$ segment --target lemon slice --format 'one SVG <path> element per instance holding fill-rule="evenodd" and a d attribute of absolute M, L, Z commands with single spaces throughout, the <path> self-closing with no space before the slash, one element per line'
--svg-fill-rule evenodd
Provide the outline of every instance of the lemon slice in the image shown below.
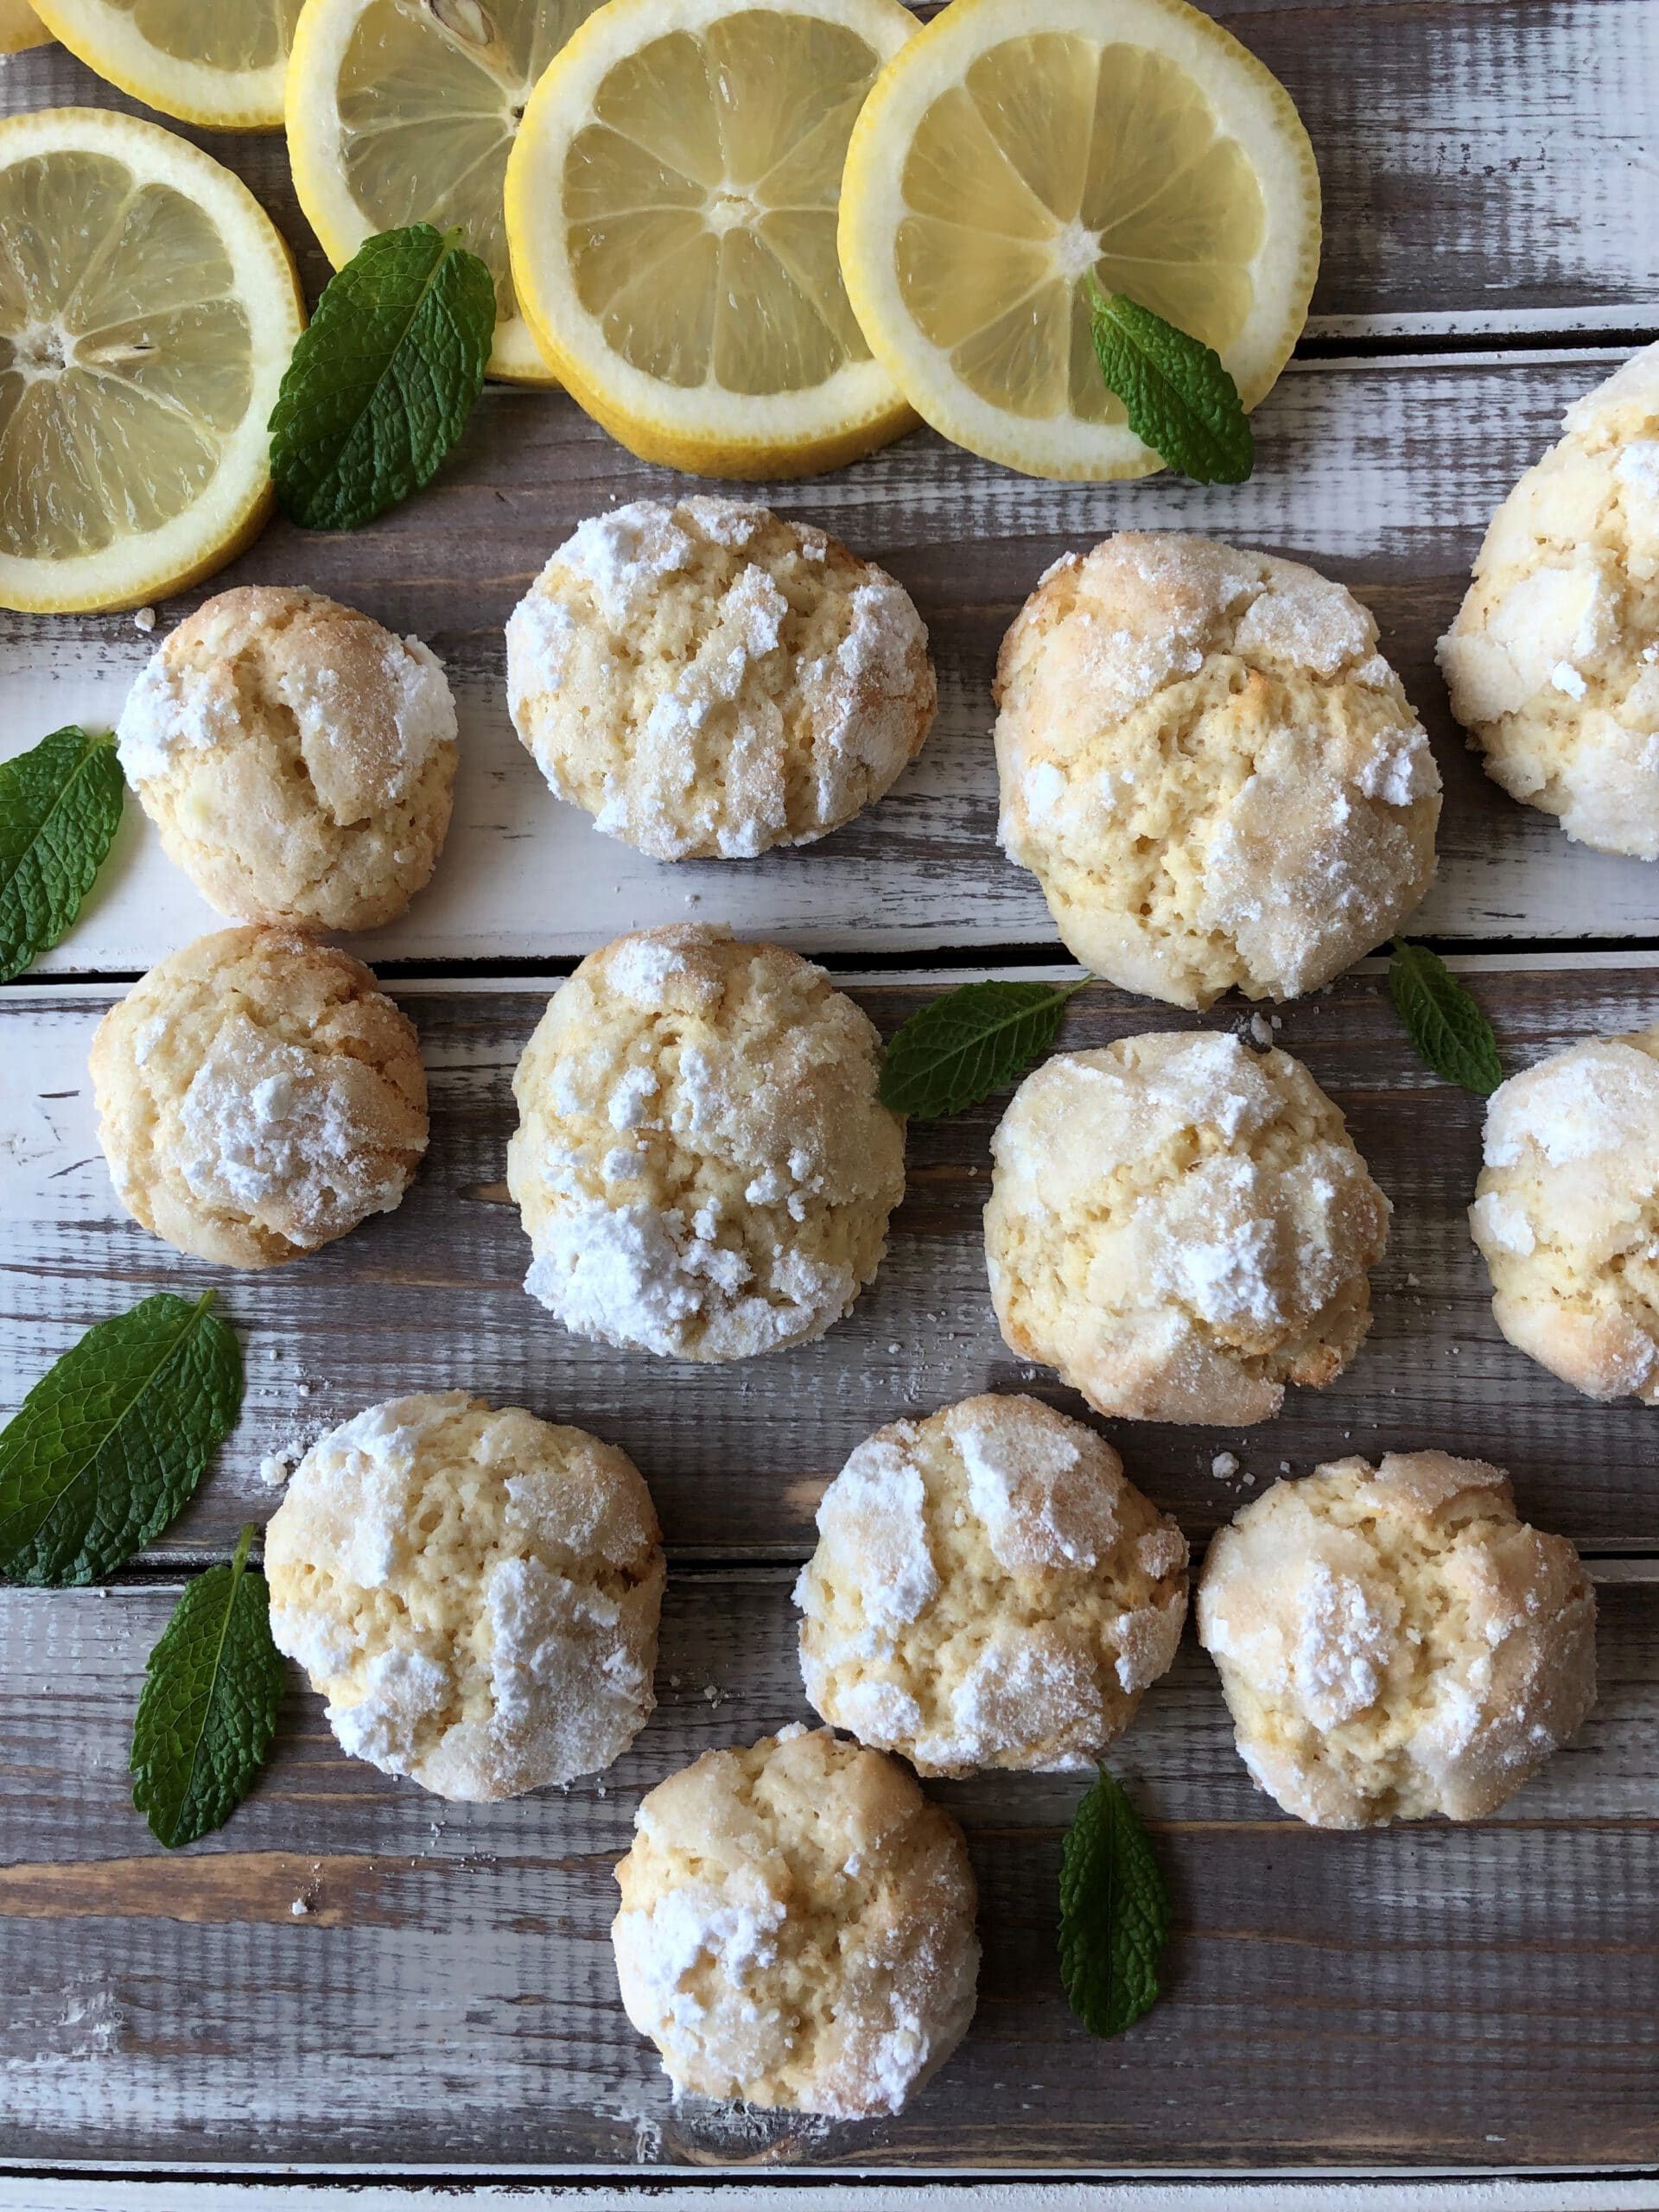
<path fill-rule="evenodd" d="M 953 0 L 885 69 L 852 134 L 842 189 L 839 251 L 848 291 L 870 345 L 917 410 L 949 439 L 1032 475 L 1093 480 L 1140 475 L 1160 466 L 1103 385 L 1090 338 L 1087 278 L 1125 294 L 1218 351 L 1250 408 L 1271 388 L 1302 329 L 1318 266 L 1319 184 L 1308 137 L 1283 86 L 1228 33 L 1184 0 Z"/>
<path fill-rule="evenodd" d="M 0 54 L 11 54 L 49 42 L 52 35 L 26 0 L 0 0 Z"/>
<path fill-rule="evenodd" d="M 300 15 L 288 77 L 287 130 L 295 185 L 302 207 L 332 262 L 340 268 L 375 232 L 420 221 L 462 229 L 467 246 L 486 261 L 496 280 L 499 317 L 490 373 L 537 384 L 556 380 L 517 310 L 502 207 L 508 153 L 534 86 L 550 60 L 601 0 L 308 0 Z"/>
<path fill-rule="evenodd" d="M 104 79 L 162 113 L 202 126 L 240 130 L 269 130 L 281 125 L 286 55 L 301 0 L 34 0 L 48 31 Z"/>
<path fill-rule="evenodd" d="M 728 0 L 608 0 L 556 57 L 531 98 L 507 168 L 505 219 L 520 308 L 554 370 L 589 412 L 638 455 L 690 471 L 748 478 L 799 474 L 840 465 L 911 428 L 914 418 L 864 340 L 845 297 L 836 254 L 836 219 L 845 146 L 856 114 L 880 69 L 917 28 L 899 0 L 785 0 L 785 4 L 733 7 Z"/>
<path fill-rule="evenodd" d="M 35 111 L 0 122 L 0 606 L 33 611 L 108 609 L 159 598 L 215 570 L 251 540 L 270 505 L 267 421 L 304 314 L 293 266 L 280 237 L 241 181 L 202 152 L 157 125 L 111 111 L 68 108 Z"/>

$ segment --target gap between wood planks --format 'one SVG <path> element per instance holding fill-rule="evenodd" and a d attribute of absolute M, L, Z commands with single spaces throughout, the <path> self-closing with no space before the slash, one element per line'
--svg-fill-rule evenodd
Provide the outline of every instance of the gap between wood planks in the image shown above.
<path fill-rule="evenodd" d="M 671 1545 L 664 1547 L 669 1567 L 677 1577 L 760 1586 L 794 1578 L 808 1555 L 805 1550 L 778 1551 L 774 1556 L 732 1558 L 709 1554 L 696 1548 Z M 221 1554 L 180 1553 L 160 1548 L 130 1562 L 101 1587 L 113 1592 L 175 1586 L 229 1559 L 234 1546 L 227 1542 Z M 1580 1554 L 1593 1582 L 1600 1586 L 1659 1586 L 1659 1550 L 1643 1549 L 1618 1553 L 1581 1548 Z M 262 1545 L 252 1555 L 256 1567 L 263 1562 Z M 67 1593 L 48 1590 L 41 1592 L 42 1598 Z M 74 1586 L 81 1592 L 89 1586 Z"/>
<path fill-rule="evenodd" d="M 912 946 L 801 952 L 844 983 L 920 984 L 956 976 L 1043 981 L 1075 979 L 1077 965 L 1058 945 L 1016 944 L 921 949 Z M 1470 939 L 1415 935 L 1408 929 L 1402 933 L 1441 955 L 1454 971 L 1560 972 L 1590 967 L 1609 969 L 1659 965 L 1659 936 L 1562 943 L 1548 937 Z M 512 955 L 376 960 L 372 970 L 380 983 L 432 994 L 477 986 L 531 988 L 569 977 L 583 955 L 553 955 L 534 964 Z M 0 987 L 0 1007 L 10 1001 L 22 1005 L 30 991 L 64 1000 L 93 999 L 137 982 L 146 969 L 121 969 L 29 973 Z M 1385 971 L 1388 956 L 1380 952 L 1354 964 L 1345 974 L 1378 974 Z M 1220 1013 L 1246 1018 L 1255 1002 L 1218 1002 Z M 758 931 L 739 931 L 759 941 Z"/>

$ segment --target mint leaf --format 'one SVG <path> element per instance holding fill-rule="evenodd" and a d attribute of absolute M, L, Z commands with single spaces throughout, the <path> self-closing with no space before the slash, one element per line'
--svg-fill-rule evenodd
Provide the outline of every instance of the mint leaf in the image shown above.
<path fill-rule="evenodd" d="M 280 502 L 289 518 L 308 528 L 349 531 L 372 520 L 428 482 L 459 436 L 480 394 L 493 339 L 496 295 L 486 264 L 460 245 L 461 232 L 419 224 L 372 237 L 325 288 L 308 327 L 297 340 L 270 419 L 271 467 Z"/>
<path fill-rule="evenodd" d="M 1254 440 L 1234 380 L 1215 351 L 1122 293 L 1104 296 L 1090 277 L 1090 331 L 1104 382 L 1126 406 L 1131 429 L 1167 464 L 1198 483 L 1236 483 L 1249 478 L 1254 462 Z"/>
<path fill-rule="evenodd" d="M 1071 2007 L 1092 2034 L 1106 2038 L 1119 2034 L 1150 2008 L 1160 1993 L 1159 1967 L 1172 1916 L 1168 1891 L 1148 1837 L 1120 1783 L 1103 1768 L 1079 1805 L 1064 1843 L 1060 1888 L 1059 1950 L 1063 1981 Z"/>
<path fill-rule="evenodd" d="M 1494 1034 L 1478 1003 L 1432 950 L 1395 938 L 1388 973 L 1389 992 L 1417 1055 L 1436 1073 L 1479 1096 L 1489 1096 L 1504 1079 Z"/>
<path fill-rule="evenodd" d="M 38 955 L 58 943 L 71 927 L 119 828 L 125 791 L 112 734 L 67 726 L 49 734 L 30 751 L 0 764 L 0 982 L 8 982 L 28 968 Z"/>
<path fill-rule="evenodd" d="M 263 1575 L 245 1565 L 256 1528 L 244 1527 L 232 1562 L 207 1571 L 188 1586 L 149 1656 L 135 1719 L 130 1769 L 134 1777 L 133 1802 L 160 1842 L 171 1850 L 222 1826 L 251 1786 L 273 1741 L 286 1675 L 269 1628 L 269 1588 Z"/>
<path fill-rule="evenodd" d="M 237 1421 L 243 1386 L 240 1351 L 232 1329 L 210 1312 L 211 1290 L 194 1305 L 168 1293 L 149 1297 L 127 1313 L 94 1325 L 40 1379 L 0 1435 L 0 1573 L 24 1584 L 63 1587 L 102 1580 L 174 1519 L 190 1497 L 210 1458 Z"/>
<path fill-rule="evenodd" d="M 1044 984 L 988 981 L 964 985 L 935 1000 L 905 1023 L 888 1045 L 880 1081 L 880 1100 L 893 1110 L 928 1119 L 947 1118 L 1016 1081 L 1033 1059 L 1054 1042 L 1067 1001 L 1090 979 L 1085 975 L 1077 983 L 1056 988 Z"/>

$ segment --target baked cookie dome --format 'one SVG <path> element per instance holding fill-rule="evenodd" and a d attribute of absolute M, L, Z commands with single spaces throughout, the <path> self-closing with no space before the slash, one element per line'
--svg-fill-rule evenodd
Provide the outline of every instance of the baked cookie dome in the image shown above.
<path fill-rule="evenodd" d="M 896 2113 L 958 2044 L 974 2013 L 978 1961 L 975 1881 L 960 1829 L 898 1762 L 820 1732 L 791 1727 L 748 1748 L 714 1751 L 650 1791 L 635 1815 L 636 1840 L 616 1871 L 623 1904 L 611 1929 L 623 2003 L 632 2024 L 657 2045 L 675 2090 L 853 2120 Z"/>
<path fill-rule="evenodd" d="M 399 638 L 368 617 L 304 588 L 244 587 L 213 596 L 172 632 L 131 686 L 118 728 L 119 760 L 171 859 L 219 911 L 240 919 L 324 930 L 365 930 L 396 918 L 430 877 L 448 825 L 457 758 L 455 709 L 441 663 L 416 637 Z"/>
<path fill-rule="evenodd" d="M 1297 563 L 1195 537 L 1124 532 L 1049 569 L 1003 640 L 995 677 L 1001 841 L 1011 860 L 1036 874 L 1063 942 L 1082 963 L 1120 987 L 1200 1010 L 1232 987 L 1254 998 L 1295 996 L 1322 985 L 1392 935 L 1432 880 L 1441 784 L 1426 737 L 1390 665 L 1379 655 L 1375 620 L 1343 587 Z"/>
<path fill-rule="evenodd" d="M 183 1252 L 229 1267 L 258 1268 L 307 1255 L 400 1202 L 428 1145 L 427 1091 L 416 1030 L 358 960 L 286 929 L 247 927 L 206 935 L 161 961 L 100 1021 L 90 1054 L 102 1143 L 118 1198 L 131 1216 Z"/>
<path fill-rule="evenodd" d="M 819 1505 L 819 1545 L 798 1581 L 802 1672 L 808 1698 L 823 1719 L 873 1746 L 905 1754 L 922 1774 L 961 1775 L 986 1768 L 1052 1770 L 1090 1767 L 1131 1722 L 1145 1688 L 1172 1664 L 1186 1612 L 1186 1548 L 1180 1529 L 1125 1478 L 1120 1456 L 1094 1431 L 1028 1396 L 981 1395 L 922 1420 L 884 1427 L 855 1450 Z"/>
<path fill-rule="evenodd" d="M 344 1750 L 445 1798 L 470 1802 L 499 1799 L 607 1768 L 626 1750 L 650 1714 L 664 1565 L 656 1516 L 643 1478 L 622 1451 L 580 1429 L 546 1423 L 521 1408 L 499 1409 L 454 1390 L 396 1399 L 368 1408 L 315 1444 L 295 1471 L 264 1540 L 273 1637 L 328 1700 L 327 1719 Z"/>
<path fill-rule="evenodd" d="M 1658 1025 L 1643 1032 L 1580 1042 L 1502 1084 L 1488 1103 L 1483 1166 L 1470 1216 L 1471 1231 L 1492 1279 L 1494 1317 L 1505 1338 L 1576 1389 L 1599 1400 L 1630 1396 L 1659 1404 L 1659 1028 Z"/>
<path fill-rule="evenodd" d="M 1659 858 L 1659 344 L 1648 347 L 1566 411 L 1563 437 L 1522 478 L 1497 510 L 1477 557 L 1471 586 L 1439 651 L 1454 713 L 1483 756 L 1486 772 L 1513 797 L 1557 817 L 1569 836 L 1599 849 L 1649 860 Z"/>
<path fill-rule="evenodd" d="M 521 1117 L 508 1149 L 508 1181 L 534 1252 L 525 1287 L 576 1336 L 706 1363 L 734 1359 L 823 1335 L 874 1277 L 885 1249 L 887 1218 L 903 1192 L 903 1120 L 877 1102 L 880 1042 L 870 1020 L 813 964 L 779 947 L 740 942 L 718 925 L 686 925 L 633 933 L 589 956 L 555 996 L 520 1060 L 514 1085 Z"/>
<path fill-rule="evenodd" d="M 1376 1469 L 1357 1456 L 1322 1466 L 1300 1481 L 1279 1481 L 1213 1538 L 1196 1599 L 1199 1636 L 1218 1666 L 1241 1755 L 1255 1782 L 1287 1811 L 1317 1827 L 1355 1829 L 1440 1813 L 1459 1821 L 1480 1818 L 1506 1801 L 1579 1726 L 1594 1700 L 1594 1593 L 1572 1544 L 1517 1520 L 1507 1475 L 1482 1462 L 1428 1452 L 1386 1455 Z"/>
<path fill-rule="evenodd" d="M 508 702 L 516 729 L 556 794 L 592 814 L 599 829 L 660 860 L 745 856 L 822 837 L 882 795 L 922 747 L 936 711 L 936 688 L 923 623 L 901 585 L 822 531 L 752 504 L 701 494 L 673 504 L 644 500 L 588 518 L 552 556 L 506 625 Z"/>
<path fill-rule="evenodd" d="M 1368 1270 L 1383 1252 L 1389 1208 L 1348 1135 L 1342 1115 L 1299 1062 L 1277 1049 L 1256 1055 L 1230 1033 L 1185 1032 L 1131 1036 L 1107 1048 L 1054 1056 L 1021 1084 L 993 1138 L 995 1169 L 984 1230 L 991 1291 L 1002 1336 L 1015 1353 L 1051 1364 L 1100 1412 L 1139 1419 L 1239 1425 L 1278 1413 L 1287 1382 L 1325 1385 L 1344 1368 L 1370 1325 Z"/>

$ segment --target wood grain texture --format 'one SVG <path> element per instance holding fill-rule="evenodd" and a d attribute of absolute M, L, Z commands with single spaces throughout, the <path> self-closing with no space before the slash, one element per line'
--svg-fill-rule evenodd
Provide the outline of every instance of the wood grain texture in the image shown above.
<path fill-rule="evenodd" d="M 433 1100 L 433 1148 L 405 1204 L 310 1259 L 243 1276 L 184 1259 L 118 1212 L 98 1145 L 84 1057 L 107 993 L 22 987 L 0 995 L 0 1402 L 10 1402 L 89 1323 L 153 1289 L 217 1287 L 245 1339 L 250 1386 L 243 1423 L 159 1557 L 224 1556 L 242 1522 L 271 1503 L 255 1471 L 262 1455 L 402 1391 L 456 1386 L 591 1427 L 627 1448 L 650 1480 L 669 1541 L 683 1556 L 801 1558 L 810 1548 L 817 1497 L 853 1445 L 880 1423 L 988 1388 L 1029 1388 L 1078 1412 L 1082 1404 L 1003 1347 L 988 1304 L 980 1226 L 999 1099 L 950 1123 L 912 1128 L 906 1194 L 877 1284 L 823 1342 L 760 1360 L 707 1368 L 623 1353 L 571 1338 L 519 1287 L 528 1251 L 502 1182 L 516 1058 L 546 1002 L 544 984 L 447 991 L 410 984 L 397 994 L 420 1029 Z M 1480 1102 L 1433 1077 L 1413 1056 L 1376 972 L 1284 1008 L 1279 1037 L 1331 1091 L 1395 1210 L 1388 1253 L 1374 1276 L 1376 1326 L 1348 1373 L 1325 1392 L 1294 1392 L 1278 1421 L 1242 1431 L 1118 1422 L 1112 1431 L 1135 1477 L 1197 1537 L 1231 1513 L 1242 1492 L 1210 1472 L 1216 1454 L 1231 1451 L 1257 1483 L 1345 1452 L 1435 1445 L 1489 1457 L 1511 1468 L 1523 1510 L 1594 1550 L 1659 1550 L 1653 1413 L 1635 1404 L 1595 1406 L 1503 1343 L 1491 1320 L 1484 1272 L 1463 1219 L 1479 1163 Z M 1659 1019 L 1659 966 L 1531 969 L 1480 960 L 1469 971 L 1513 1068 L 1585 1036 Z M 1072 1001 L 1060 1043 L 1072 1048 L 1191 1020 L 1096 986 Z M 888 1033 L 951 978 L 857 988 L 859 1001 Z"/>
<path fill-rule="evenodd" d="M 1231 6 L 1204 1 L 1286 84 L 1307 127 L 1321 170 L 1325 235 L 1314 319 L 1389 315 L 1428 316 L 1437 327 L 1505 328 L 1507 316 L 1544 314 L 1588 328 L 1630 309 L 1651 321 L 1659 250 L 1648 215 L 1654 173 L 1648 90 L 1659 76 L 1659 21 L 1645 0 L 1236 0 Z M 293 195 L 280 134 L 242 137 L 174 125 L 248 180 L 296 251 L 313 296 L 328 272 Z M 0 113 L 63 104 L 109 105 L 145 113 L 54 45 L 14 58 L 0 67 Z M 1494 254 L 1502 251 L 1505 281 L 1494 282 Z"/>
<path fill-rule="evenodd" d="M 1053 944 L 1036 887 L 995 852 L 989 677 L 1001 632 L 1047 563 L 1119 527 L 1189 528 L 1310 559 L 1365 597 L 1430 732 L 1448 785 L 1439 880 L 1416 928 L 1467 942 L 1656 938 L 1654 877 L 1637 864 L 1584 852 L 1486 783 L 1450 721 L 1433 658 L 1490 512 L 1579 393 L 1659 327 L 1653 119 L 1659 28 L 1655 0 L 1235 0 L 1218 12 L 1290 87 L 1311 129 L 1325 185 L 1325 256 L 1305 353 L 1258 415 L 1259 472 L 1237 490 L 1033 484 L 916 435 L 854 470 L 760 494 L 836 530 L 907 583 L 932 630 L 943 711 L 924 757 L 883 804 L 818 848 L 743 866 L 653 867 L 550 798 L 505 719 L 500 626 L 546 554 L 582 516 L 674 480 L 631 461 L 561 396 L 492 391 L 430 492 L 350 539 L 273 528 L 219 581 L 308 581 L 437 645 L 456 677 L 465 747 L 454 830 L 434 887 L 365 954 L 403 964 L 433 1087 L 433 1153 L 400 1212 L 289 1269 L 238 1278 L 186 1261 L 118 1215 L 94 1137 L 85 1050 L 109 994 L 61 977 L 131 975 L 214 920 L 167 864 L 134 805 L 105 882 L 49 974 L 0 993 L 0 1407 L 92 1322 L 154 1289 L 218 1285 L 249 1351 L 245 1418 L 187 1514 L 111 1592 L 0 1592 L 0 2159 L 252 2164 L 773 2166 L 1163 2168 L 1649 2165 L 1659 2164 L 1659 1497 L 1651 1412 L 1590 1405 L 1501 1343 L 1463 1216 L 1478 1161 L 1479 1106 L 1413 1060 L 1372 969 L 1283 1013 L 1280 1037 L 1334 1094 L 1396 1210 L 1370 1338 L 1347 1377 L 1245 1433 L 1114 1424 L 1131 1471 L 1197 1541 L 1277 1473 L 1349 1451 L 1441 1443 L 1508 1464 L 1524 1512 L 1585 1546 L 1601 1589 L 1601 1701 L 1578 1741 L 1492 1822 L 1334 1838 L 1290 1823 L 1247 1783 L 1210 1666 L 1191 1639 L 1116 1757 L 1170 1865 L 1178 1906 L 1170 1995 L 1126 2038 L 1093 2043 L 1064 2007 L 1052 1952 L 1059 1838 L 1080 1785 L 1056 1777 L 990 1777 L 938 1789 L 966 1825 L 982 1887 L 986 1969 L 969 2044 L 900 2122 L 849 2129 L 674 2104 L 618 2004 L 605 1927 L 639 1794 L 699 1751 L 804 1718 L 788 1592 L 823 1484 L 872 1427 L 988 1385 L 1079 1403 L 1001 1345 L 986 1291 L 979 1228 L 998 1103 L 909 1140 L 909 1190 L 879 1282 L 825 1344 L 724 1370 L 632 1358 L 569 1339 L 519 1288 L 527 1251 L 502 1186 L 512 1067 L 561 960 L 632 925 L 696 913 L 834 956 Z M 392 1392 L 462 1383 L 613 1436 L 647 1473 L 673 1552 L 655 1719 L 609 1777 L 499 1808 L 449 1808 L 343 1756 L 296 1677 L 271 1766 L 229 1827 L 184 1855 L 161 1853 L 130 1806 L 126 1752 L 138 1680 L 185 1570 L 226 1555 L 240 1522 L 271 1510 L 257 1461 Z M 150 645 L 126 618 L 0 619 L 1 753 L 69 719 L 109 722 Z M 1659 1016 L 1659 961 L 1478 961 L 1471 969 L 1510 1064 Z M 187 132 L 248 178 L 295 247 L 313 296 L 327 273 L 292 198 L 281 140 Z M 0 113 L 66 100 L 129 106 L 56 48 L 0 67 Z M 1081 1046 L 1187 1019 L 1096 988 L 1072 1004 L 1062 1044 Z M 860 983 L 855 993 L 887 1031 L 961 972 Z M 467 985 L 430 971 L 467 957 L 513 963 L 502 981 Z M 1399 357 L 1415 340 L 1467 341 L 1465 353 Z"/>
<path fill-rule="evenodd" d="M 1602 1592 L 1602 1699 L 1579 1739 L 1491 1822 L 1332 1837 L 1286 1821 L 1244 1777 L 1209 1662 L 1191 1639 L 1113 1758 L 1156 1833 L 1177 1901 L 1168 1995 L 1128 2037 L 1092 2042 L 1059 2000 L 1053 1945 L 1059 1837 L 1082 1785 L 1058 1777 L 986 1777 L 937 1789 L 965 1825 L 981 1885 L 985 1967 L 969 2043 L 899 2121 L 836 2127 L 675 2105 L 617 1999 L 606 1931 L 615 1904 L 612 1874 L 640 1792 L 699 1752 L 803 1719 L 786 1571 L 676 1574 L 666 1605 L 658 1716 L 606 1779 L 497 1807 L 449 1808 L 340 1753 L 311 1695 L 296 1686 L 268 1772 L 229 1827 L 188 1855 L 161 1855 L 127 1802 L 126 1729 L 143 1658 L 176 1594 L 169 1589 L 0 1596 L 0 1811 L 14 1864 L 0 1870 L 8 2021 L 0 2032 L 10 2155 L 248 2162 L 294 2156 L 357 2162 L 544 2161 L 1027 2165 L 1642 2163 L 1659 2158 L 1659 1956 L 1650 1901 L 1659 1880 L 1659 1635 L 1649 1592 Z"/>
<path fill-rule="evenodd" d="M 671 489 L 674 479 L 631 461 L 562 395 L 492 391 L 435 487 L 369 530 L 344 537 L 302 533 L 279 521 L 215 583 L 305 581 L 431 642 L 451 666 L 462 716 L 462 762 L 454 824 L 434 881 L 403 920 L 359 943 L 370 959 L 543 958 L 582 952 L 625 928 L 712 911 L 810 950 L 1055 942 L 1037 883 L 998 852 L 990 682 L 999 641 L 1019 605 L 1054 557 L 1122 526 L 1191 529 L 1305 558 L 1350 584 L 1376 612 L 1384 643 L 1429 731 L 1447 785 L 1438 881 L 1413 926 L 1444 938 L 1652 937 L 1654 880 L 1645 864 L 1571 844 L 1551 818 L 1511 800 L 1485 778 L 1451 718 L 1433 648 L 1457 610 L 1486 519 L 1516 476 L 1555 434 L 1561 410 L 1621 356 L 1584 356 L 1308 365 L 1286 377 L 1260 413 L 1262 461 L 1246 486 L 1211 490 L 1160 479 L 1121 487 L 1037 483 L 978 461 L 920 432 L 856 469 L 770 492 L 782 509 L 822 521 L 901 577 L 927 620 L 940 675 L 941 714 L 923 754 L 886 799 L 821 844 L 741 862 L 654 863 L 594 830 L 585 814 L 551 798 L 505 711 L 503 623 L 530 579 L 575 521 L 615 499 Z M 0 614 L 0 662 L 8 707 L 0 753 L 20 749 L 64 721 L 109 726 L 152 645 L 125 615 L 46 620 Z M 75 930 L 39 964 L 44 972 L 130 974 L 218 919 L 178 873 L 133 801 L 115 854 Z"/>

